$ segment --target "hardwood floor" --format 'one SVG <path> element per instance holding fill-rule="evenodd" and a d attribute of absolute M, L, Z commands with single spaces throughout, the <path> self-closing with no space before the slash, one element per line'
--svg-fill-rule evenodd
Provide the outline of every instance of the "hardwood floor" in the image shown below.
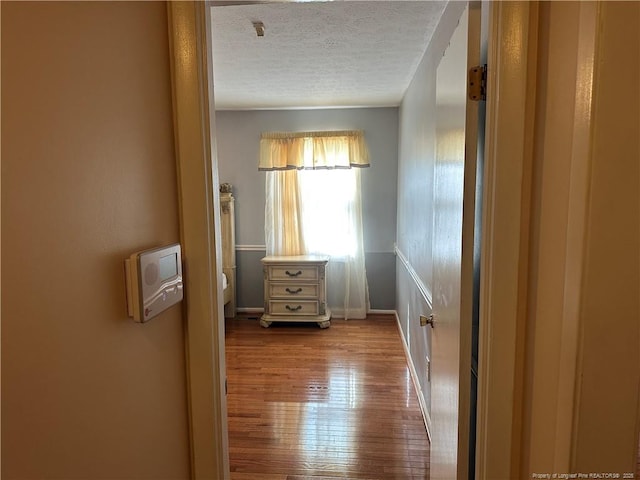
<path fill-rule="evenodd" d="M 332 320 L 331 328 L 321 329 L 315 324 L 273 324 L 268 330 L 259 326 L 257 317 L 242 316 L 226 322 L 226 353 L 228 388 L 228 419 L 231 480 L 242 480 L 416 479 L 427 479 L 429 474 L 429 443 L 394 316 L 374 315 L 365 320 Z"/>

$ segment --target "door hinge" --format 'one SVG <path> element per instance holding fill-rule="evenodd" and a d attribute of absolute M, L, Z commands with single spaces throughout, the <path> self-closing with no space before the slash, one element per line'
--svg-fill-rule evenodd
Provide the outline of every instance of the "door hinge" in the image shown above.
<path fill-rule="evenodd" d="M 487 73 L 487 65 L 482 66 L 476 66 L 469 69 L 468 76 L 468 98 L 473 101 L 486 101 Z"/>

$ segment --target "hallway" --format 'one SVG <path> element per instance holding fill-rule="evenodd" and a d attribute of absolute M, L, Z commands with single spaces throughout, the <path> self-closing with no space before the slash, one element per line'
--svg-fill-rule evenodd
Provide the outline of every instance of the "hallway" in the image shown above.
<path fill-rule="evenodd" d="M 330 328 L 321 331 L 315 324 L 274 324 L 268 329 L 260 328 L 255 314 L 226 321 L 226 352 L 228 387 L 229 448 L 232 480 L 285 480 L 350 478 L 356 479 L 426 479 L 429 471 L 429 443 L 394 316 L 372 314 L 365 320 L 333 320 Z"/>

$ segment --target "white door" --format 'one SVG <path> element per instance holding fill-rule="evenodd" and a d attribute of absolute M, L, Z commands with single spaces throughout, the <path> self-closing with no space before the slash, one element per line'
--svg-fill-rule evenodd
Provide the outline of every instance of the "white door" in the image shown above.
<path fill-rule="evenodd" d="M 464 11 L 437 70 L 436 91 L 436 156 L 434 176 L 433 303 L 434 327 L 431 333 L 432 370 L 431 413 L 432 424 L 431 479 L 468 479 L 469 463 L 471 340 L 473 291 L 473 260 L 476 183 L 476 166 L 478 103 L 467 101 L 467 73 L 470 61 L 479 61 L 480 5 L 475 3 Z"/>

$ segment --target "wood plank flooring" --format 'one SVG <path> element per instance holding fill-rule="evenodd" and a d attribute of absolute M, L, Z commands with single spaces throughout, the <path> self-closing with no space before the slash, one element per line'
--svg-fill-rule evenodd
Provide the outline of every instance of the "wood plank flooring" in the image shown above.
<path fill-rule="evenodd" d="M 226 322 L 226 353 L 228 388 L 228 419 L 231 480 L 427 479 L 429 474 L 429 443 L 394 316 L 376 315 L 363 320 L 332 320 L 331 328 L 321 329 L 315 324 L 273 324 L 268 330 L 259 326 L 257 317 L 240 316 Z"/>

